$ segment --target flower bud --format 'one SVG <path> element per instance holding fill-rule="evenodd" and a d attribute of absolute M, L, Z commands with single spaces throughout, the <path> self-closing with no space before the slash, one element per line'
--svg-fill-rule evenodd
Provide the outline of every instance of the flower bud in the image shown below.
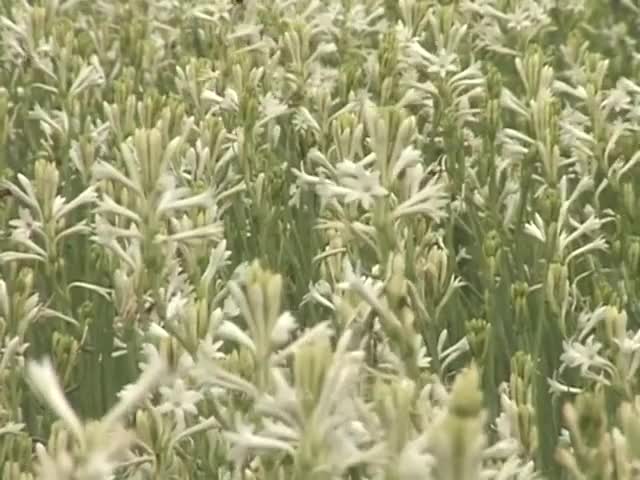
<path fill-rule="evenodd" d="M 483 398 L 480 388 L 480 377 L 477 368 L 473 366 L 458 374 L 451 391 L 449 402 L 449 411 L 454 415 L 463 418 L 474 417 L 480 414 L 482 407 Z"/>
<path fill-rule="evenodd" d="M 487 320 L 475 318 L 469 321 L 465 322 L 465 333 L 473 357 L 479 365 L 483 365 L 488 350 L 491 327 Z"/>
<path fill-rule="evenodd" d="M 516 62 L 521 78 L 526 88 L 528 97 L 533 99 L 540 89 L 540 81 L 542 76 L 543 64 L 543 53 L 541 49 L 538 45 L 531 45 L 525 56 L 524 61 L 520 67 L 517 62 Z"/>
<path fill-rule="evenodd" d="M 486 258 L 494 257 L 497 255 L 501 247 L 501 240 L 499 235 L 496 230 L 491 230 L 486 234 L 483 244 L 483 252 Z"/>
<path fill-rule="evenodd" d="M 631 182 L 627 182 L 622 185 L 622 196 L 624 208 L 625 208 L 628 215 L 632 218 L 636 218 L 636 200 L 634 187 Z"/>
<path fill-rule="evenodd" d="M 557 188 L 546 186 L 543 191 L 537 202 L 540 214 L 545 223 L 549 223 L 557 219 L 561 205 L 561 199 Z"/>
<path fill-rule="evenodd" d="M 380 88 L 380 94 L 381 102 L 385 103 L 394 96 L 394 91 L 396 82 L 394 77 L 385 77 Z"/>
<path fill-rule="evenodd" d="M 41 208 L 46 219 L 50 218 L 52 214 L 54 201 L 57 194 L 59 183 L 59 173 L 54 163 L 40 159 L 36 161 L 34 169 L 34 185 L 35 193 Z"/>
<path fill-rule="evenodd" d="M 517 405 L 527 405 L 530 401 L 531 387 L 535 372 L 533 362 L 530 355 L 518 350 L 511 360 L 511 371 L 509 388 L 513 399 Z"/>
<path fill-rule="evenodd" d="M 152 447 L 156 444 L 156 439 L 159 437 L 155 428 L 155 423 L 150 411 L 140 409 L 135 412 L 135 419 L 134 424 L 137 437 L 146 445 Z"/>
<path fill-rule="evenodd" d="M 183 343 L 187 350 L 192 353 L 197 351 L 201 338 L 198 333 L 199 329 L 199 324 L 198 311 L 195 304 L 193 302 L 189 302 L 184 306 L 184 310 L 179 325 L 176 325 L 177 329 L 181 332 Z"/>
<path fill-rule="evenodd" d="M 393 30 L 389 30 L 383 34 L 382 43 L 381 47 L 378 51 L 379 65 L 381 78 L 391 78 L 395 74 L 398 62 L 398 41 L 396 32 Z"/>
<path fill-rule="evenodd" d="M 119 191 L 120 204 L 126 208 L 135 210 L 138 207 L 135 205 L 136 199 L 134 195 L 133 199 L 129 193 L 129 188 L 123 186 Z"/>
<path fill-rule="evenodd" d="M 529 291 L 529 287 L 527 283 L 523 281 L 515 281 L 511 286 L 511 299 L 514 311 L 515 311 L 515 318 L 519 321 L 525 318 L 526 313 L 528 312 L 527 303 L 527 299 Z"/>
<path fill-rule="evenodd" d="M 448 277 L 448 256 L 444 248 L 437 245 L 433 245 L 428 252 L 426 260 L 426 269 L 424 273 L 426 286 L 429 295 L 434 299 L 439 299 L 444 293 L 446 289 Z"/>
<path fill-rule="evenodd" d="M 161 356 L 172 371 L 178 367 L 179 360 L 183 350 L 178 340 L 174 337 L 169 336 L 160 338 L 159 352 Z"/>
<path fill-rule="evenodd" d="M 487 439 L 483 432 L 484 416 L 482 406 L 483 400 L 480 388 L 480 378 L 476 367 L 472 366 L 457 375 L 448 402 L 448 411 L 440 422 L 434 426 L 434 431 L 430 446 L 435 461 L 433 478 L 443 479 L 464 478 L 474 478 L 481 466 L 483 448 Z"/>
<path fill-rule="evenodd" d="M 536 422 L 535 410 L 531 404 L 524 404 L 517 407 L 518 426 L 520 442 L 529 456 L 533 456 L 538 447 L 538 432 Z"/>
<path fill-rule="evenodd" d="M 496 100 L 500 100 L 502 92 L 502 79 L 501 74 L 499 69 L 490 64 L 486 78 L 486 82 L 487 96 L 490 101 Z"/>
<path fill-rule="evenodd" d="M 69 335 L 54 331 L 52 339 L 52 345 L 53 359 L 56 365 L 56 369 L 60 374 L 61 383 L 64 387 L 68 387 L 71 383 L 73 370 L 77 362 L 79 351 L 79 344 L 77 340 Z"/>
<path fill-rule="evenodd" d="M 570 286 L 568 278 L 568 270 L 567 266 L 556 262 L 549 264 L 545 286 L 546 299 L 554 313 L 559 314 L 562 307 L 568 296 Z"/>
<path fill-rule="evenodd" d="M 332 359 L 332 353 L 331 346 L 327 338 L 322 338 L 305 347 L 296 352 L 294 361 L 293 376 L 296 380 L 295 385 L 298 391 L 298 395 L 302 400 L 302 410 L 306 418 L 310 417 L 315 407 L 316 401 L 320 398 L 327 372 L 331 365 Z"/>
<path fill-rule="evenodd" d="M 9 319 L 11 314 L 11 303 L 9 297 L 7 286 L 6 282 L 0 278 L 0 319 Z M 2 335 L 0 338 L 4 338 Z"/>
<path fill-rule="evenodd" d="M 209 313 L 209 306 L 206 298 L 201 298 L 197 300 L 195 309 L 196 321 L 196 334 L 198 339 L 203 339 L 207 334 L 210 330 L 212 317 Z"/>
<path fill-rule="evenodd" d="M 123 119 L 122 126 L 122 130 L 123 138 L 130 135 L 134 132 L 136 124 L 136 115 L 137 107 L 136 96 L 131 94 L 127 98 L 125 106 Z M 131 82 L 130 90 L 133 90 L 134 79 Z M 132 77 L 135 77 L 135 70 L 132 69 L 131 72 Z"/>
<path fill-rule="evenodd" d="M 616 306 L 607 306 L 604 320 L 604 324 L 607 340 L 612 344 L 616 341 L 621 341 L 626 337 L 627 329 L 627 315 L 625 311 L 620 311 Z"/>
<path fill-rule="evenodd" d="M 488 232 L 483 243 L 483 252 L 488 265 L 490 278 L 492 279 L 496 277 L 501 255 L 501 240 L 497 231 L 493 230 Z"/>
<path fill-rule="evenodd" d="M 407 292 L 407 281 L 405 277 L 405 265 L 404 256 L 398 253 L 394 253 L 390 255 L 389 264 L 389 273 L 385 288 L 388 300 L 392 308 L 397 308 L 400 304 L 400 302 L 406 298 Z"/>
<path fill-rule="evenodd" d="M 496 99 L 489 99 L 485 107 L 484 117 L 485 121 L 485 131 L 487 134 L 490 142 L 495 142 L 498 134 L 502 127 L 501 108 L 500 100 Z"/>
<path fill-rule="evenodd" d="M 552 97 L 549 102 L 548 113 L 549 113 L 548 122 L 548 130 L 547 134 L 549 142 L 554 145 L 558 145 L 560 141 L 561 132 L 560 125 L 560 116 L 562 112 L 562 104 L 560 100 L 556 97 Z"/>
<path fill-rule="evenodd" d="M 26 298 L 33 292 L 34 280 L 34 273 L 31 268 L 25 267 L 20 270 L 17 281 L 17 289 L 20 293 L 22 297 Z"/>

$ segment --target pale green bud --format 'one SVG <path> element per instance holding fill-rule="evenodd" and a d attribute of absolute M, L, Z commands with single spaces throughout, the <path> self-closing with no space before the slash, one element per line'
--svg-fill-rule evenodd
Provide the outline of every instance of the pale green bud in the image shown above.
<path fill-rule="evenodd" d="M 485 130 L 491 142 L 495 141 L 498 133 L 502 126 L 501 112 L 502 110 L 501 104 L 499 99 L 491 99 L 487 101 L 484 114 L 485 120 Z"/>
<path fill-rule="evenodd" d="M 465 333 L 472 354 L 475 360 L 481 365 L 482 365 L 488 350 L 491 327 L 487 321 L 483 319 L 472 319 L 472 320 L 465 322 Z"/>
<path fill-rule="evenodd" d="M 627 315 L 625 311 L 620 311 L 616 306 L 607 306 L 605 316 L 604 323 L 607 339 L 612 343 L 615 341 L 621 341 L 626 337 L 627 329 Z"/>
<path fill-rule="evenodd" d="M 523 405 L 529 403 L 529 399 L 531 384 L 535 372 L 533 362 L 530 355 L 518 350 L 511 360 L 510 390 L 513 400 L 519 405 Z"/>
<path fill-rule="evenodd" d="M 443 248 L 437 245 L 434 245 L 429 249 L 426 260 L 425 282 L 429 293 L 434 298 L 438 298 L 445 292 L 448 279 L 448 254 Z"/>
<path fill-rule="evenodd" d="M 569 290 L 568 270 L 567 266 L 559 263 L 551 263 L 548 268 L 545 289 L 546 299 L 548 302 L 554 313 L 559 313 L 568 296 Z"/>
<path fill-rule="evenodd" d="M 57 368 L 55 369 L 59 372 L 62 385 L 66 387 L 70 386 L 72 379 L 72 374 L 78 359 L 79 351 L 79 344 L 77 340 L 68 334 L 63 334 L 59 332 L 54 332 L 52 339 L 52 345 L 53 359 Z"/>
<path fill-rule="evenodd" d="M 392 98 L 394 93 L 395 87 L 395 82 L 393 77 L 385 77 L 380 88 L 380 97 L 382 102 L 385 102 Z"/>
<path fill-rule="evenodd" d="M 501 250 L 502 243 L 499 235 L 497 231 L 493 230 L 486 234 L 483 244 L 483 252 L 488 263 L 491 278 L 494 278 L 497 272 L 497 267 Z"/>
<path fill-rule="evenodd" d="M 32 269 L 28 267 L 25 267 L 20 270 L 17 283 L 18 290 L 24 298 L 28 297 L 33 291 L 34 283 L 34 273 Z"/>
<path fill-rule="evenodd" d="M 126 208 L 132 209 L 131 208 L 132 206 L 131 201 L 132 199 L 130 193 L 129 195 L 129 190 L 127 187 L 124 187 L 120 188 L 119 193 L 120 203 Z M 135 206 L 134 209 L 135 211 Z"/>
<path fill-rule="evenodd" d="M 525 87 L 529 98 L 533 98 L 539 90 L 543 66 L 543 54 L 539 46 L 532 45 L 526 53 L 523 61 L 518 58 L 516 60 L 516 68 Z"/>
<path fill-rule="evenodd" d="M 311 417 L 317 401 L 320 397 L 324 386 L 325 377 L 327 372 L 330 367 L 332 359 L 332 349 L 328 338 L 321 338 L 309 345 L 305 346 L 296 352 L 293 371 L 294 371 L 295 384 L 298 396 L 301 400 L 302 406 L 302 410 L 307 418 Z"/>
<path fill-rule="evenodd" d="M 511 299 L 513 307 L 515 311 L 515 315 L 516 319 L 520 320 L 525 318 L 526 313 L 528 312 L 527 301 L 529 291 L 529 287 L 527 283 L 522 281 L 517 281 L 511 285 Z"/>
<path fill-rule="evenodd" d="M 477 367 L 473 366 L 466 369 L 457 376 L 452 389 L 449 404 L 449 411 L 454 415 L 462 418 L 475 417 L 479 415 L 482 411 L 483 397 L 480 388 L 480 377 Z"/>
<path fill-rule="evenodd" d="M 540 214 L 543 220 L 547 223 L 551 222 L 557 219 L 561 204 L 561 199 L 560 194 L 557 188 L 546 186 L 542 194 L 537 202 L 537 205 L 540 210 Z"/>
<path fill-rule="evenodd" d="M 389 273 L 387 282 L 385 288 L 388 300 L 392 306 L 397 307 L 407 294 L 407 281 L 405 277 L 405 264 L 404 255 L 397 253 L 395 253 L 390 255 L 389 264 Z"/>
<path fill-rule="evenodd" d="M 206 336 L 210 329 L 211 323 L 211 317 L 209 313 L 209 307 L 208 302 L 206 298 L 201 298 L 197 300 L 195 312 L 196 318 L 196 335 L 198 339 L 202 339 Z"/>
<path fill-rule="evenodd" d="M 490 64 L 486 78 L 486 83 L 487 95 L 490 102 L 496 100 L 500 100 L 502 94 L 503 84 L 501 74 L 499 69 Z"/>
<path fill-rule="evenodd" d="M 34 185 L 35 193 L 46 220 L 52 216 L 53 204 L 58 191 L 59 181 L 59 173 L 54 163 L 40 159 L 36 161 L 34 169 L 35 173 Z"/>
<path fill-rule="evenodd" d="M 623 204 L 625 208 L 627 213 L 633 218 L 635 218 L 637 213 L 636 212 L 637 208 L 635 191 L 632 183 L 628 182 L 622 185 L 622 192 Z"/>
<path fill-rule="evenodd" d="M 538 448 L 538 433 L 536 423 L 536 417 L 534 408 L 530 405 L 521 405 L 517 407 L 517 412 L 519 432 L 520 441 L 527 453 L 532 457 Z"/>
<path fill-rule="evenodd" d="M 137 437 L 145 444 L 153 448 L 158 437 L 155 427 L 155 423 L 151 413 L 147 410 L 137 410 L 135 414 L 135 419 L 134 424 Z"/>
<path fill-rule="evenodd" d="M 166 364 L 172 371 L 177 368 L 180 357 L 183 352 L 183 348 L 177 339 L 173 337 L 161 337 L 160 340 L 159 350 L 160 356 L 164 359 Z"/>
<path fill-rule="evenodd" d="M 480 468 L 482 459 L 482 453 L 486 440 L 483 430 L 484 426 L 483 400 L 480 388 L 480 377 L 477 367 L 473 366 L 458 374 L 454 383 L 448 402 L 448 412 L 435 428 L 430 447 L 435 458 L 434 479 L 441 480 L 474 478 Z"/>

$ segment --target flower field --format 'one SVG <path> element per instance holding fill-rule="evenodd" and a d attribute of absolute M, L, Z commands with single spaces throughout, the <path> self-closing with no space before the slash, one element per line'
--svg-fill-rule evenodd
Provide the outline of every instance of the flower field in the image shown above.
<path fill-rule="evenodd" d="M 640 480 L 640 1 L 627 0 L 0 0 L 0 479 L 5 480 Z"/>

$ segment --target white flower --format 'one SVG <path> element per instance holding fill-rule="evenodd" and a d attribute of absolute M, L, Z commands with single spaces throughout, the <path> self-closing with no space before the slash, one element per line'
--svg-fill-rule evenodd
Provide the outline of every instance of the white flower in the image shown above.
<path fill-rule="evenodd" d="M 198 411 L 197 404 L 203 399 L 203 395 L 199 392 L 188 388 L 182 378 L 177 378 L 171 386 L 164 386 L 159 388 L 159 392 L 163 401 L 156 407 L 158 412 L 163 413 L 172 413 L 176 418 L 178 431 L 184 430 L 186 422 L 185 419 L 185 414 L 197 415 Z"/>
<path fill-rule="evenodd" d="M 624 90 L 620 88 L 614 88 L 608 91 L 607 96 L 602 102 L 602 106 L 605 110 L 610 111 L 617 113 L 623 111 L 627 111 L 631 106 L 631 98 L 628 93 Z"/>
<path fill-rule="evenodd" d="M 237 112 L 239 108 L 239 100 L 238 95 L 234 89 L 227 87 L 224 92 L 223 96 L 218 95 L 215 91 L 208 89 L 204 90 L 201 95 L 201 99 L 212 104 L 211 111 L 215 113 L 216 111 L 233 112 Z"/>
<path fill-rule="evenodd" d="M 172 322 L 179 321 L 183 317 L 185 309 L 189 303 L 189 299 L 185 297 L 179 292 L 178 292 L 169 300 L 166 311 L 166 319 Z"/>
<path fill-rule="evenodd" d="M 374 198 L 386 196 L 387 192 L 380 184 L 380 173 L 376 171 L 372 172 L 366 171 L 362 165 L 354 163 L 350 161 L 344 161 L 337 164 L 336 171 L 340 184 L 349 190 L 345 195 L 345 202 L 349 203 L 355 201 L 359 201 L 366 210 L 371 207 Z"/>
<path fill-rule="evenodd" d="M 329 283 L 324 280 L 319 280 L 315 285 L 310 282 L 308 289 L 308 293 L 304 295 L 301 306 L 309 302 L 313 301 L 318 303 L 330 309 L 331 310 L 335 310 L 335 307 L 327 297 L 330 297 L 332 292 Z"/>
<path fill-rule="evenodd" d="M 308 109 L 301 105 L 293 116 L 292 122 L 294 129 L 300 132 L 306 132 L 309 130 L 319 133 L 321 131 L 321 127 L 316 120 L 309 111 Z"/>
<path fill-rule="evenodd" d="M 563 341 L 563 352 L 560 357 L 563 367 L 578 368 L 583 377 L 609 384 L 608 380 L 601 376 L 602 372 L 612 376 L 614 371 L 614 367 L 612 363 L 600 355 L 602 344 L 595 339 L 594 335 L 590 335 L 583 344 L 577 341 Z"/>
<path fill-rule="evenodd" d="M 271 341 L 277 346 L 285 344 L 290 338 L 293 331 L 298 326 L 295 317 L 288 311 L 281 314 L 276 321 L 271 334 Z"/>
<path fill-rule="evenodd" d="M 564 394 L 568 393 L 573 394 L 578 394 L 582 392 L 582 388 L 573 387 L 562 383 L 554 378 L 548 378 L 547 382 L 549 386 L 549 392 L 552 394 Z"/>
<path fill-rule="evenodd" d="M 429 52 L 416 41 L 412 41 L 408 46 L 407 58 L 412 58 L 414 62 L 425 65 L 428 72 L 443 78 L 451 74 L 455 74 L 460 70 L 459 59 L 457 54 L 446 49 L 442 48 L 438 50 L 436 54 Z"/>
<path fill-rule="evenodd" d="M 394 209 L 392 214 L 394 219 L 399 219 L 406 216 L 421 215 L 425 215 L 436 221 L 438 221 L 447 216 L 447 207 L 450 202 L 447 192 L 447 184 L 443 181 L 437 178 L 433 178 L 426 183 L 421 189 L 413 194 L 406 200 L 400 204 Z"/>
<path fill-rule="evenodd" d="M 216 335 L 221 339 L 233 341 L 239 344 L 247 347 L 251 351 L 255 353 L 256 351 L 256 347 L 255 343 L 248 334 L 232 321 L 223 321 L 216 331 Z"/>
<path fill-rule="evenodd" d="M 260 112 L 263 117 L 260 122 L 261 123 L 271 120 L 288 112 L 288 106 L 276 97 L 270 92 L 269 92 L 260 99 Z"/>
<path fill-rule="evenodd" d="M 231 455 L 235 462 L 239 463 L 243 462 L 249 450 L 260 450 L 265 451 L 274 450 L 287 452 L 293 454 L 295 450 L 293 446 L 288 442 L 273 437 L 254 433 L 254 427 L 250 424 L 238 420 L 234 431 L 225 432 L 224 436 L 232 443 Z"/>
<path fill-rule="evenodd" d="M 346 160 L 336 165 L 336 174 L 338 183 L 325 179 L 312 176 L 296 170 L 294 172 L 298 177 L 302 183 L 306 183 L 315 186 L 316 193 L 326 199 L 336 198 L 343 201 L 348 204 L 355 202 L 360 203 L 367 211 L 371 208 L 376 198 L 384 197 L 389 193 L 380 184 L 380 173 L 376 171 L 371 172 L 367 170 L 360 164 Z"/>

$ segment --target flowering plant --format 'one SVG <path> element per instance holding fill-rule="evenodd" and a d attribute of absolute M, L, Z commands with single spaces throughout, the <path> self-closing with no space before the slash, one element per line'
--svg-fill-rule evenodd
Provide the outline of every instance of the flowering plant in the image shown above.
<path fill-rule="evenodd" d="M 640 478 L 640 235 L 639 223 L 640 155 L 640 5 L 638 1 L 466 0 L 156 0 L 0 0 L 0 478 L 9 480 L 294 479 L 440 480 L 631 479 Z"/>

